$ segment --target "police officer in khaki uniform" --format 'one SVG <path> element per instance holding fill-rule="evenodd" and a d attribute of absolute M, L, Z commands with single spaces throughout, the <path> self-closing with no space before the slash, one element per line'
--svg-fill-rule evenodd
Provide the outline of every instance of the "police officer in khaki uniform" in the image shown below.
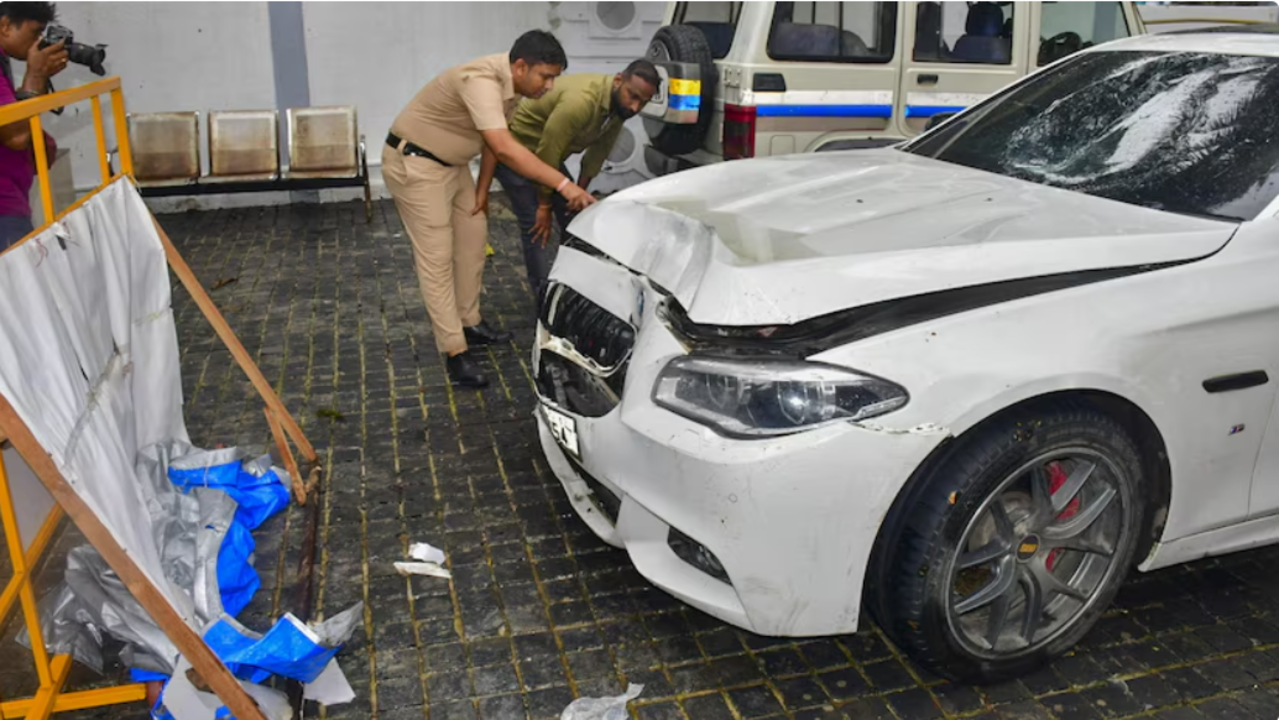
<path fill-rule="evenodd" d="M 584 189 L 517 142 L 507 128 L 520 96 L 537 99 L 547 92 L 568 64 L 560 43 L 547 31 L 531 31 L 519 37 L 508 54 L 486 56 L 449 69 L 425 86 L 394 121 L 382 154 L 383 177 L 413 244 L 416 270 L 438 350 L 446 355 L 451 382 L 465 387 L 483 387 L 488 383 L 467 347 L 508 341 L 511 335 L 491 327 L 480 316 L 479 301 L 487 238 L 487 188 L 476 189 L 468 164 L 481 152 L 530 180 L 556 190 L 574 211 L 595 202 Z"/>

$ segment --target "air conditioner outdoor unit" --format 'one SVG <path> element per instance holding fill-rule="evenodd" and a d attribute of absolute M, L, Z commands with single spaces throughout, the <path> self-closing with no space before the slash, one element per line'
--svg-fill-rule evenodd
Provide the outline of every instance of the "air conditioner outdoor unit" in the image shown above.
<path fill-rule="evenodd" d="M 635 2 L 590 2 L 588 11 L 589 33 L 590 38 L 603 39 L 615 38 L 622 39 L 641 39 L 642 25 L 639 8 Z"/>
<path fill-rule="evenodd" d="M 648 143 L 648 137 L 638 116 L 625 124 L 599 175 L 592 184 L 592 189 L 605 193 L 616 192 L 654 177 L 644 160 L 644 148 Z"/>

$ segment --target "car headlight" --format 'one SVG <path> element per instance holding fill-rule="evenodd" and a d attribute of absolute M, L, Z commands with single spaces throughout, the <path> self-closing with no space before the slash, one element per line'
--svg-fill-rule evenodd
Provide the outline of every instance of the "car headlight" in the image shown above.
<path fill-rule="evenodd" d="M 809 362 L 754 359 L 728 359 L 687 356 L 674 359 L 659 373 L 652 399 L 660 406 L 728 435 L 741 436 L 772 436 L 792 433 L 833 421 L 859 421 L 896 410 L 908 402 L 908 394 L 903 388 L 885 380 L 836 367 Z"/>

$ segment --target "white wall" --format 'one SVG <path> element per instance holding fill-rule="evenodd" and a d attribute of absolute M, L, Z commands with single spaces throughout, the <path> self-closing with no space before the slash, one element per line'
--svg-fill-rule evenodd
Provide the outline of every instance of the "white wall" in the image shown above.
<path fill-rule="evenodd" d="M 275 94 L 266 3 L 164 2 L 58 2 L 59 21 L 74 31 L 76 41 L 88 44 L 107 43 L 107 72 L 121 77 L 127 110 L 140 112 L 223 109 L 275 107 Z M 61 118 L 48 115 L 48 128 L 60 145 L 71 150 L 73 179 L 78 189 L 95 186 L 99 173 L 91 110 L 87 102 L 67 109 Z M 53 81 L 59 89 L 87 83 L 99 79 L 84 67 L 71 65 Z M 114 136 L 107 142 L 114 147 Z"/>
<path fill-rule="evenodd" d="M 649 39 L 660 25 L 664 2 L 635 3 L 637 23 L 618 35 L 590 26 L 589 3 L 511 2 L 474 3 L 306 2 L 304 8 L 311 105 L 354 104 L 358 109 L 361 131 L 366 137 L 370 165 L 380 166 L 381 144 L 395 116 L 428 81 L 449 67 L 479 55 L 506 52 L 519 35 L 531 29 L 551 29 L 565 47 L 570 62 L 569 72 L 615 72 L 646 52 Z M 325 191 L 325 199 L 355 198 L 355 191 Z"/>
<path fill-rule="evenodd" d="M 591 21 L 590 2 L 303 2 L 310 105 L 355 105 L 373 166 L 380 164 L 381 143 L 394 116 L 428 80 L 448 67 L 483 54 L 505 52 L 520 33 L 535 28 L 553 30 L 564 45 L 570 60 L 570 72 L 614 72 L 643 54 L 662 17 L 664 2 L 635 2 L 636 23 L 614 32 Z M 270 27 L 266 2 L 213 3 L 209 2 L 58 2 L 61 21 L 75 31 L 78 42 L 107 44 L 107 74 L 122 76 L 127 106 L 132 111 L 259 109 L 276 107 Z M 91 114 L 87 103 L 48 123 L 60 146 L 71 147 L 76 188 L 93 188 L 98 179 Z M 286 193 L 262 195 L 202 196 L 179 200 L 151 201 L 158 209 L 276 203 L 290 200 Z M 96 80 L 86 69 L 72 66 L 59 76 L 59 88 Z M 325 200 L 355 198 L 360 191 L 337 190 L 320 193 Z M 380 172 L 373 170 L 375 188 L 380 194 Z"/>
<path fill-rule="evenodd" d="M 380 162 L 380 142 L 398 112 L 423 85 L 439 72 L 470 57 L 509 48 L 513 39 L 526 29 L 547 26 L 547 3 L 464 3 L 436 4 L 367 2 L 357 3 L 305 3 L 304 9 L 310 94 L 312 105 L 357 105 L 362 132 L 368 137 L 371 163 Z"/>

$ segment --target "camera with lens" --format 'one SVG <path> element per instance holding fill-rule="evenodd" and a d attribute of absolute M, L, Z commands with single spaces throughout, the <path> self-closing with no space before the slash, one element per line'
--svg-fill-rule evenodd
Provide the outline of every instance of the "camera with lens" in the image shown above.
<path fill-rule="evenodd" d="M 53 23 L 48 23 L 38 46 L 42 49 L 62 41 L 68 53 L 68 61 L 88 67 L 90 71 L 99 76 L 105 75 L 105 70 L 103 66 L 106 45 L 100 44 L 91 46 L 74 42 L 73 32 L 67 27 Z"/>

